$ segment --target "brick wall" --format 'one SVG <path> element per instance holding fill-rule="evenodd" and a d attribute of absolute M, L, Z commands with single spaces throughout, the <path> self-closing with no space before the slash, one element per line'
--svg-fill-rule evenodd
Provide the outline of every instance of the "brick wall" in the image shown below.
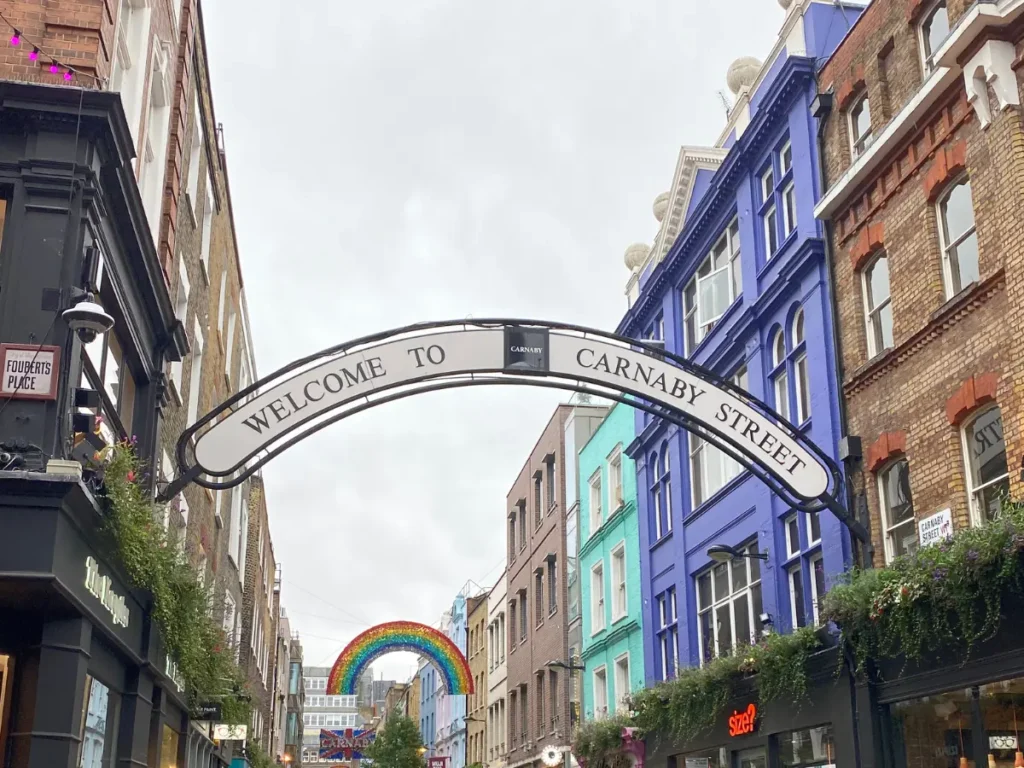
<path fill-rule="evenodd" d="M 489 663 L 487 636 L 488 596 L 485 594 L 478 597 L 467 598 L 467 622 L 468 630 L 467 653 L 474 684 L 474 694 L 467 699 L 467 714 L 474 719 L 467 722 L 466 764 L 485 763 L 487 751 L 486 734 L 488 687 L 487 678 Z"/>
<path fill-rule="evenodd" d="M 242 644 L 239 662 L 247 679 L 254 712 L 259 712 L 262 718 L 262 727 L 256 735 L 264 746 L 269 744 L 272 722 L 274 678 L 273 673 L 274 647 L 277 635 L 277 615 L 274 610 L 274 590 L 275 562 L 268 524 L 267 508 L 264 488 L 261 478 L 253 477 L 249 502 L 249 526 L 242 614 Z"/>
<path fill-rule="evenodd" d="M 867 497 L 877 565 L 885 560 L 877 474 L 892 460 L 907 459 L 914 513 L 917 520 L 949 508 L 956 528 L 971 524 L 962 427 L 987 404 L 998 403 L 1002 412 L 1011 495 L 1019 496 L 1024 387 L 1021 383 L 1024 286 L 1024 134 L 1019 106 L 1000 111 L 992 100 L 993 122 L 984 129 L 967 98 L 963 78 L 959 76 L 901 143 L 877 147 L 882 163 L 863 183 L 847 191 L 831 221 L 848 432 L 862 437 L 866 464 L 853 485 Z M 824 130 L 826 185 L 836 182 L 852 163 L 847 111 L 862 92 L 868 95 L 876 137 L 921 88 L 924 73 L 916 26 L 925 7 L 912 0 L 875 0 L 819 75 L 819 90 L 833 88 L 838 97 Z M 938 204 L 953 182 L 969 178 L 978 246 L 980 279 L 951 297 L 945 285 Z M 893 346 L 869 358 L 863 274 L 881 254 L 888 260 Z M 1019 26 L 1001 34 L 1014 42 L 1019 63 L 1024 34 Z M 950 27 L 965 10 L 966 0 L 949 0 Z M 961 56 L 961 67 L 987 38 L 981 37 Z M 1021 69 L 1015 68 L 1019 93 Z"/>
<path fill-rule="evenodd" d="M 517 544 L 508 548 L 516 554 L 508 566 L 508 603 L 516 602 L 515 623 L 510 608 L 507 614 L 508 629 L 507 688 L 509 692 L 508 715 L 508 764 L 536 758 L 540 750 L 549 743 L 566 744 L 568 739 L 568 696 L 563 671 L 558 670 L 559 717 L 555 727 L 551 729 L 550 676 L 546 662 L 553 660 L 565 661 L 567 657 L 567 599 L 565 569 L 565 500 L 562 473 L 565 466 L 564 447 L 564 424 L 572 408 L 563 405 L 558 407 L 542 433 L 507 497 L 506 509 L 510 511 L 522 500 L 526 500 L 526 547 L 521 552 Z M 557 605 L 553 614 L 547 610 L 548 574 L 547 559 L 550 554 L 556 557 Z M 544 458 L 553 455 L 555 460 L 555 505 L 548 510 L 546 501 L 547 465 Z M 538 729 L 537 675 L 544 672 L 544 725 Z M 539 568 L 543 574 L 543 608 L 539 624 L 536 606 L 536 572 Z M 542 481 L 540 526 L 535 524 L 537 517 L 533 479 L 539 471 Z M 521 591 L 526 592 L 527 630 L 525 642 L 520 639 Z M 527 713 L 525 735 L 522 725 L 522 694 L 526 691 Z"/>

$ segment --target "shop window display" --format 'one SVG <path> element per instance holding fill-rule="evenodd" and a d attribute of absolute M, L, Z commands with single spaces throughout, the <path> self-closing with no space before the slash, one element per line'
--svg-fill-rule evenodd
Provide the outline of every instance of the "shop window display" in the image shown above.
<path fill-rule="evenodd" d="M 778 738 L 780 763 L 785 768 L 814 768 L 832 766 L 835 762 L 835 750 L 831 725 L 823 725 L 814 728 L 804 729 L 782 734 Z"/>
<path fill-rule="evenodd" d="M 676 768 L 730 768 L 730 764 L 728 758 L 728 752 L 724 747 L 720 747 L 686 754 L 678 756 L 675 761 Z"/>

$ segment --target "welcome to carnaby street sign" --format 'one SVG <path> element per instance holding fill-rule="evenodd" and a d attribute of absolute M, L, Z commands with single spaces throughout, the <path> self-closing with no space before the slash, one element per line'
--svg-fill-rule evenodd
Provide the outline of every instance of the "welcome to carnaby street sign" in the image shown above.
<path fill-rule="evenodd" d="M 320 758 L 324 760 L 345 760 L 362 759 L 364 753 L 375 738 L 375 731 L 349 728 L 342 730 L 331 730 L 321 729 L 320 734 Z"/>
<path fill-rule="evenodd" d="M 287 448 L 330 423 L 364 409 L 421 392 L 464 386 L 507 383 L 552 387 L 599 394 L 650 411 L 707 439 L 759 476 L 799 509 L 833 507 L 840 474 L 834 462 L 801 432 L 766 405 L 710 371 L 643 342 L 592 329 L 533 321 L 476 320 L 417 325 L 356 340 L 293 363 L 235 396 L 188 428 L 177 445 L 179 468 L 198 483 L 211 488 L 231 487 Z M 194 438 L 193 460 L 188 454 Z"/>

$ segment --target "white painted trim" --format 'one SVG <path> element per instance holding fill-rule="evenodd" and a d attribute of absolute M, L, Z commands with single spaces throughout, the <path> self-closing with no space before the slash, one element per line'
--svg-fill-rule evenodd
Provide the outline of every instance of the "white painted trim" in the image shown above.
<path fill-rule="evenodd" d="M 931 108 L 937 100 L 954 81 L 961 78 L 963 72 L 956 60 L 987 27 L 1005 27 L 1024 14 L 1024 0 L 1003 0 L 999 3 L 977 4 L 959 21 L 934 57 L 936 68 L 914 96 L 887 125 L 870 146 L 829 189 L 815 208 L 815 216 L 826 221 L 833 215 L 852 190 L 878 168 L 888 151 L 917 127 L 917 123 Z"/>

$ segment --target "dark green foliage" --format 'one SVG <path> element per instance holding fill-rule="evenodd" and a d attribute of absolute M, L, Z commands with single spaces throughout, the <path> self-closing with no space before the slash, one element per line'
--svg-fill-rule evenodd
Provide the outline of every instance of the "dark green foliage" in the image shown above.
<path fill-rule="evenodd" d="M 418 727 L 409 717 L 394 711 L 387 719 L 384 727 L 378 732 L 374 741 L 367 750 L 366 757 L 373 761 L 375 768 L 423 768 L 425 761 L 423 755 L 421 735 Z"/>

